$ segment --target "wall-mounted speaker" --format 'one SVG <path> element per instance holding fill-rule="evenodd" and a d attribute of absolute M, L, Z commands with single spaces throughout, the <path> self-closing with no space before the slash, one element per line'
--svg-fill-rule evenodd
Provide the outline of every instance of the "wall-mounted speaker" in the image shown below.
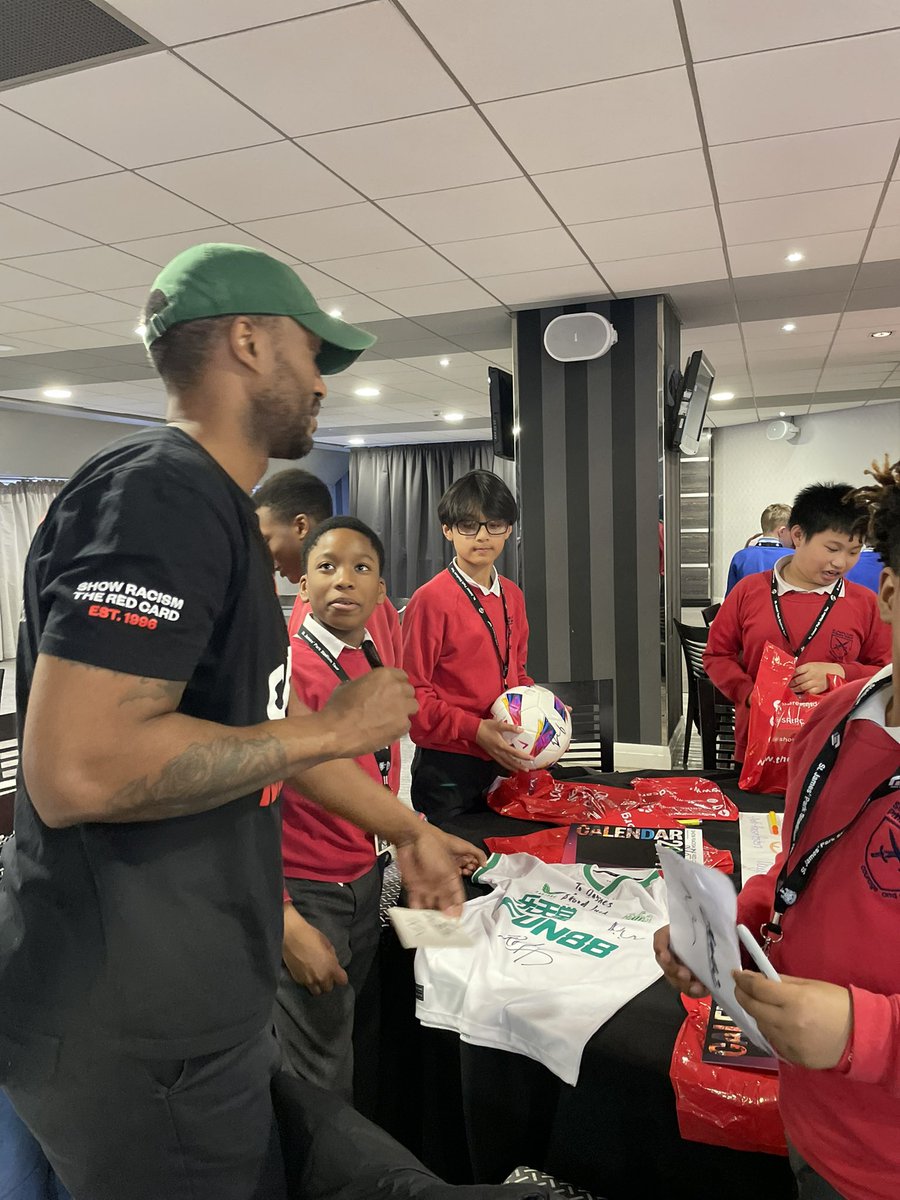
<path fill-rule="evenodd" d="M 770 423 L 767 427 L 766 432 L 766 436 L 769 441 L 774 441 L 785 440 L 792 441 L 796 439 L 800 432 L 799 428 L 793 424 L 788 420 L 777 420 Z"/>
<path fill-rule="evenodd" d="M 617 340 L 616 330 L 606 318 L 599 314 L 588 312 L 565 314 L 555 318 L 547 325 L 544 335 L 544 346 L 550 356 L 559 362 L 575 362 L 595 359 L 607 354 Z"/>

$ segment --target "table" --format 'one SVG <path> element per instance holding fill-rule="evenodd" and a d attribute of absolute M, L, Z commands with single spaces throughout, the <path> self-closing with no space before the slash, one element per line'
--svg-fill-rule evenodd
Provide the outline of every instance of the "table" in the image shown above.
<path fill-rule="evenodd" d="M 785 1158 L 732 1151 L 680 1139 L 668 1065 L 684 1012 L 677 994 L 661 979 L 625 1006 L 592 1037 L 585 1048 L 578 1086 L 567 1086 L 540 1064 L 517 1054 L 465 1044 L 453 1033 L 410 1026 L 412 961 L 394 946 L 385 949 L 385 999 L 389 1001 L 388 1043 L 397 1050 L 394 1079 L 386 1081 L 394 1097 L 394 1109 L 377 1115 L 436 1172 L 454 1182 L 498 1182 L 515 1166 L 526 1163 L 613 1200 L 684 1197 L 693 1200 L 789 1200 L 794 1194 L 791 1174 Z M 636 776 L 702 775 L 714 779 L 744 811 L 766 812 L 782 805 L 779 798 L 741 793 L 735 777 L 709 772 L 642 772 L 592 775 L 592 781 L 624 787 Z M 491 812 L 459 817 L 447 830 L 483 846 L 484 837 L 522 835 L 549 826 L 502 817 Z M 706 822 L 702 833 L 711 844 L 731 852 L 735 860 L 735 883 L 740 886 L 738 822 Z"/>

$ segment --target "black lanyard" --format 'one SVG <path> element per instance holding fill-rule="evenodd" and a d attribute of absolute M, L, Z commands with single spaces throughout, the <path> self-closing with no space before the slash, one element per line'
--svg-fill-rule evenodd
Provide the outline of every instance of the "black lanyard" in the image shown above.
<path fill-rule="evenodd" d="M 330 668 L 342 683 L 350 682 L 350 678 L 338 660 L 305 625 L 300 627 L 297 634 Z M 388 788 L 392 762 L 392 754 L 390 746 L 373 752 L 384 786 Z M 373 669 L 384 666 L 373 642 L 367 639 L 363 642 L 361 647 L 369 665 Z"/>
<path fill-rule="evenodd" d="M 505 635 L 505 656 L 501 654 L 500 646 L 494 626 L 482 603 L 475 594 L 454 561 L 447 567 L 452 577 L 466 595 L 486 626 L 492 641 L 501 675 L 501 689 L 506 690 L 511 654 L 511 625 L 504 591 L 498 577 L 498 585 L 503 608 Z"/>
<path fill-rule="evenodd" d="M 834 604 L 843 591 L 843 578 L 838 579 L 831 592 L 827 597 L 823 606 L 807 633 L 797 648 L 792 648 L 790 638 L 782 616 L 776 571 L 773 568 L 771 584 L 772 601 L 776 619 L 779 629 L 794 657 L 798 657 L 818 633 L 828 616 Z"/>
<path fill-rule="evenodd" d="M 874 802 L 900 787 L 900 759 L 896 772 L 887 777 L 865 800 L 856 814 L 844 827 L 823 838 L 805 854 L 792 868 L 789 864 L 804 826 L 820 799 L 836 760 L 847 723 L 859 707 L 874 695 L 893 684 L 892 676 L 869 684 L 861 691 L 855 704 L 830 734 L 810 767 L 803 784 L 791 834 L 789 850 L 777 880 L 771 920 L 761 928 L 765 950 L 784 936 L 781 924 L 784 913 L 797 902 L 810 883 L 818 867 L 827 853 L 856 823 Z"/>

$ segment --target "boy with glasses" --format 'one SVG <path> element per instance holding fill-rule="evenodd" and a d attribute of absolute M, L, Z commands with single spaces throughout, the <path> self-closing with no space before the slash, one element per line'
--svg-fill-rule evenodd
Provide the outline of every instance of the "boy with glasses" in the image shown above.
<path fill-rule="evenodd" d="M 440 826 L 459 814 L 485 808 L 484 793 L 498 773 L 529 769 L 532 760 L 514 751 L 502 733 L 510 726 L 489 717 L 492 704 L 506 688 L 534 683 L 526 672 L 528 629 L 523 594 L 516 584 L 500 576 L 494 566 L 510 535 L 519 510 L 511 492 L 499 477 L 485 470 L 473 470 L 454 482 L 439 502 L 438 515 L 445 538 L 452 543 L 456 554 L 449 567 L 415 592 L 406 610 L 403 627 L 404 666 L 416 691 L 420 710 L 411 725 L 411 736 L 417 748 L 412 768 L 411 802 L 434 823 Z"/>

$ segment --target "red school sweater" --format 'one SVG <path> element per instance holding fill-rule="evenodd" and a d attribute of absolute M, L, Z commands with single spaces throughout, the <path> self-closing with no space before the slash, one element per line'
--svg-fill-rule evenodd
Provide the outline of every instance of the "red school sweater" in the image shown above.
<path fill-rule="evenodd" d="M 855 1025 L 841 1062 L 833 1069 L 821 1072 L 780 1062 L 780 1108 L 789 1138 L 809 1164 L 848 1200 L 897 1200 L 900 1161 L 900 956 L 896 952 L 900 915 L 900 863 L 892 857 L 891 833 L 900 842 L 900 788 L 877 801 L 826 854 L 806 891 L 783 917 L 784 940 L 771 948 L 772 963 L 779 972 L 799 978 L 824 980 L 851 989 Z M 791 864 L 820 840 L 851 821 L 869 794 L 893 772 L 900 772 L 900 745 L 885 729 L 868 720 L 849 721 L 834 768 L 805 827 Z M 826 699 L 796 738 L 791 753 L 784 825 L 787 843 L 807 771 L 832 729 L 852 706 L 865 683 L 861 682 L 841 688 Z M 771 914 L 776 880 L 786 849 L 768 874 L 752 877 L 738 897 L 738 919 L 756 933 Z"/>
<path fill-rule="evenodd" d="M 402 641 L 398 613 L 393 604 L 386 597 L 384 602 L 376 607 L 367 624 L 368 630 L 376 644 L 384 666 L 400 668 L 402 664 Z M 294 603 L 288 626 L 288 634 L 293 647 L 294 637 L 311 609 L 308 601 L 305 601 L 298 595 Z"/>
<path fill-rule="evenodd" d="M 470 600 L 446 569 L 416 591 L 405 610 L 403 628 L 403 665 L 415 690 L 420 709 L 411 719 L 411 738 L 418 747 L 465 754 L 487 760 L 488 756 L 474 743 L 481 720 L 490 717 L 490 707 L 505 688 L 534 683 L 526 671 L 528 628 L 523 594 L 516 584 L 501 576 L 510 624 L 510 659 L 506 682 L 501 680 L 501 670 L 490 634 Z M 502 598 L 475 591 L 495 629 L 501 653 L 506 649 Z"/>
<path fill-rule="evenodd" d="M 753 687 L 766 641 L 790 652 L 801 642 L 827 599 L 822 593 L 790 591 L 780 597 L 782 616 L 792 642 L 787 646 L 775 618 L 771 595 L 772 571 L 753 574 L 740 580 L 725 599 L 710 628 L 703 664 L 714 685 L 736 704 L 735 760 L 744 761 L 750 710 L 745 703 Z M 891 660 L 891 628 L 880 620 L 875 596 L 871 591 L 844 580 L 844 591 L 815 637 L 800 655 L 797 662 L 832 662 L 842 665 L 847 681 L 866 679 Z"/>
<path fill-rule="evenodd" d="M 285 784 L 281 792 L 283 873 L 286 877 L 345 883 L 359 878 L 374 865 L 375 855 L 373 838 L 348 821 L 329 812 Z M 311 711 L 321 711 L 340 682 L 332 670 L 307 643 L 295 635 L 291 640 L 292 660 L 292 686 L 301 700 Z M 362 650 L 347 647 L 340 652 L 339 663 L 351 680 L 359 678 L 371 669 Z M 399 791 L 400 773 L 399 744 L 391 745 L 390 789 L 395 794 Z M 382 779 L 374 753 L 356 758 L 357 764 L 381 786 Z M 375 642 L 383 662 L 391 652 Z"/>

